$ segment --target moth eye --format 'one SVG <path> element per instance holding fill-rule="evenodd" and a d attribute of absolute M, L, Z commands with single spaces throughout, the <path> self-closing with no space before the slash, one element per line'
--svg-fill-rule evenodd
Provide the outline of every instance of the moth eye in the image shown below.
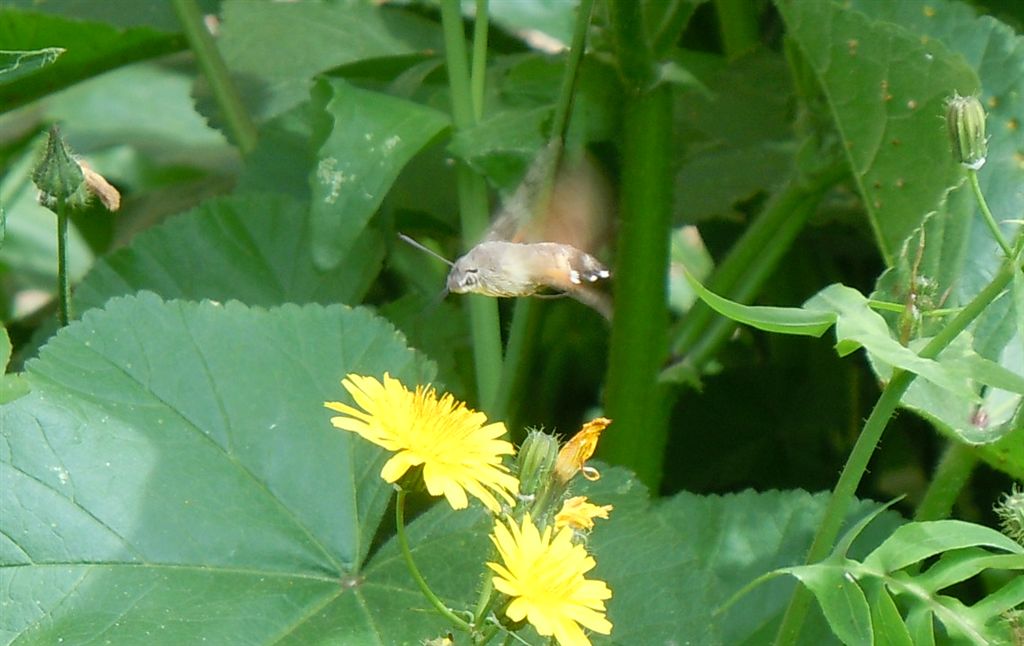
<path fill-rule="evenodd" d="M 464 286 L 473 286 L 477 284 L 478 277 L 477 276 L 477 269 L 468 269 L 465 273 L 462 278 L 461 284 Z"/>

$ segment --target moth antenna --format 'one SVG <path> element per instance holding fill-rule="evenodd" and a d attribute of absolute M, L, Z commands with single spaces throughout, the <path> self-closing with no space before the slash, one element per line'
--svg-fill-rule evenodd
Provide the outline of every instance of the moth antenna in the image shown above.
<path fill-rule="evenodd" d="M 450 267 L 454 266 L 453 262 L 445 258 L 436 252 L 430 249 L 421 243 L 402 233 L 398 233 L 398 237 L 405 242 L 416 248 L 421 250 L 440 260 Z"/>

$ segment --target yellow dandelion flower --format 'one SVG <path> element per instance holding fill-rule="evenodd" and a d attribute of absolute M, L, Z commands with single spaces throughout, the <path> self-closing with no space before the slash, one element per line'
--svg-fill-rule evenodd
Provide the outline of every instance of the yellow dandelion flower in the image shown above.
<path fill-rule="evenodd" d="M 588 531 L 594 528 L 594 518 L 608 519 L 609 512 L 613 510 L 613 505 L 598 506 L 589 502 L 585 496 L 577 496 L 565 500 L 560 511 L 555 515 L 555 528 L 569 527 L 575 530 Z"/>
<path fill-rule="evenodd" d="M 491 511 L 497 513 L 501 509 L 495 493 L 510 505 L 514 505 L 519 483 L 502 462 L 502 455 L 511 455 L 514 451 L 512 444 L 500 438 L 508 434 L 502 422 L 487 424 L 485 414 L 468 408 L 448 394 L 438 398 L 433 389 L 420 386 L 413 393 L 385 372 L 382 382 L 372 377 L 350 374 L 341 382 L 361 410 L 339 402 L 325 402 L 324 406 L 344 415 L 331 418 L 334 427 L 353 432 L 395 454 L 384 465 L 380 475 L 386 482 L 394 483 L 411 468 L 422 465 L 423 480 L 429 493 L 434 496 L 444 496 L 453 509 L 462 509 L 468 506 L 467 492 L 481 501 Z"/>
<path fill-rule="evenodd" d="M 572 543 L 572 529 L 565 527 L 552 537 L 552 528 L 548 527 L 541 533 L 527 514 L 520 526 L 513 520 L 497 524 L 491 538 L 503 563 L 488 562 L 488 566 L 498 575 L 493 578 L 495 589 L 512 598 L 504 613 L 513 621 L 527 620 L 543 636 L 554 636 L 561 646 L 587 646 L 591 643 L 582 628 L 609 635 L 613 626 L 606 618 L 604 601 L 611 598 L 612 592 L 604 581 L 583 578 L 596 564 L 583 546 Z"/>
<path fill-rule="evenodd" d="M 584 476 L 591 480 L 597 480 L 600 476 L 596 469 L 586 469 L 583 464 L 594 454 L 601 433 L 612 421 L 608 419 L 601 417 L 586 423 L 577 434 L 566 443 L 560 450 L 555 463 L 555 475 L 563 483 L 567 482 L 579 471 L 584 470 Z"/>

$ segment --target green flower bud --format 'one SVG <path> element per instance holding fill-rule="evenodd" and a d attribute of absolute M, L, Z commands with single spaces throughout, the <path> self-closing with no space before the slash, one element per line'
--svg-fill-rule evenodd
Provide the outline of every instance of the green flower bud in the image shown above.
<path fill-rule="evenodd" d="M 547 487 L 551 480 L 555 462 L 559 451 L 559 445 L 556 438 L 541 431 L 531 430 L 519 450 L 518 455 L 518 463 L 520 486 L 520 494 L 528 496 L 536 495 L 540 489 Z"/>
<path fill-rule="evenodd" d="M 73 208 L 84 206 L 89 196 L 83 172 L 60 133 L 58 128 L 55 124 L 50 130 L 44 154 L 33 174 L 33 181 L 40 190 L 40 203 L 53 210 L 60 199 Z"/>
<path fill-rule="evenodd" d="M 955 94 L 947 103 L 946 120 L 954 157 L 957 161 L 974 170 L 980 169 L 984 165 L 987 153 L 986 130 L 986 114 L 979 100 L 975 97 L 963 97 Z"/>

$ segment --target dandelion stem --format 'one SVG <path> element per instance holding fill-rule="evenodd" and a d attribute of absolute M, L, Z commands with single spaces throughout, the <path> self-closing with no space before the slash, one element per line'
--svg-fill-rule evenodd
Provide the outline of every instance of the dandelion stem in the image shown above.
<path fill-rule="evenodd" d="M 63 195 L 56 195 L 57 232 L 58 318 L 60 326 L 66 326 L 70 318 L 69 311 L 70 293 L 67 260 L 68 234 L 68 222 L 69 218 L 67 202 Z"/>
<path fill-rule="evenodd" d="M 996 221 L 988 206 L 979 184 L 977 173 L 976 169 L 967 169 L 968 178 L 986 224 L 1007 258 L 1013 258 L 1014 255 L 1008 243 L 1002 234 Z"/>
<path fill-rule="evenodd" d="M 490 574 L 490 570 L 485 564 L 485 569 L 479 597 L 477 605 L 474 611 L 474 622 L 477 626 L 482 625 L 484 617 L 490 608 L 494 600 L 493 576 Z M 491 552 L 493 557 L 494 550 L 492 546 Z"/>
<path fill-rule="evenodd" d="M 405 529 L 404 516 L 404 509 L 407 492 L 399 487 L 396 502 L 396 521 L 397 535 L 402 554 L 409 570 L 421 591 L 439 613 L 445 617 L 461 630 L 468 632 L 472 632 L 472 627 L 465 621 L 452 612 L 433 592 L 417 567 L 411 554 Z"/>

